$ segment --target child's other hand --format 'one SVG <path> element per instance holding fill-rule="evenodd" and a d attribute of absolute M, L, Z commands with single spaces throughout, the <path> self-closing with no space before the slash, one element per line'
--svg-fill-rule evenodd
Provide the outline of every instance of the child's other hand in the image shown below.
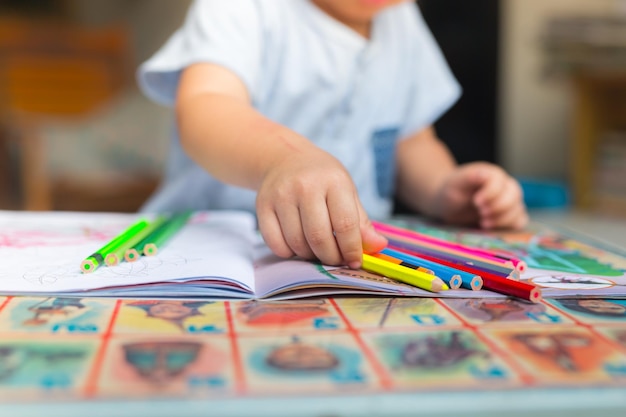
<path fill-rule="evenodd" d="M 444 220 L 456 223 L 478 223 L 482 228 L 489 229 L 501 228 L 520 229 L 526 226 L 528 222 L 528 216 L 523 199 L 523 194 L 519 183 L 501 168 L 493 164 L 482 162 L 475 162 L 459 166 L 448 178 L 441 191 L 440 199 Z"/>
<path fill-rule="evenodd" d="M 296 152 L 271 168 L 264 178 L 258 191 L 256 205 L 260 230 L 267 244 L 274 253 L 281 257 L 287 258 L 295 255 L 307 259 L 318 259 L 323 263 L 329 265 L 347 265 L 352 268 L 358 268 L 361 264 L 363 251 L 374 252 L 382 250 L 388 242 L 375 231 L 359 200 L 355 186 L 349 174 L 338 160 L 321 150 L 315 150 L 311 152 L 300 153 Z"/>

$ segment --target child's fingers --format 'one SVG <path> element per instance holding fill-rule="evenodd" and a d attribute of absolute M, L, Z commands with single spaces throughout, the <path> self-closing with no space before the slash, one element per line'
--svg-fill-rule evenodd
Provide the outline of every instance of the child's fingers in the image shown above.
<path fill-rule="evenodd" d="M 509 177 L 504 184 L 504 188 L 491 200 L 490 200 L 480 208 L 480 214 L 483 219 L 497 218 L 509 211 L 518 205 L 520 205 L 522 201 L 522 195 L 521 188 L 515 180 Z"/>
<path fill-rule="evenodd" d="M 280 223 L 275 213 L 271 207 L 265 205 L 257 204 L 257 214 L 259 226 L 259 229 L 267 246 L 271 249 L 273 253 L 282 258 L 288 258 L 294 256 L 295 252 L 290 248 L 286 241 L 281 228 Z"/>
<path fill-rule="evenodd" d="M 519 213 L 512 215 L 508 221 L 505 227 L 510 229 L 519 230 L 525 228 L 528 224 L 530 219 L 527 211 L 526 210 L 525 206 L 521 205 L 519 209 Z"/>
<path fill-rule="evenodd" d="M 277 204 L 275 207 L 276 216 L 279 222 L 281 231 L 285 241 L 293 253 L 305 259 L 314 259 L 316 256 L 310 246 L 303 227 L 302 218 L 299 207 L 295 204 L 282 202 L 282 204 Z"/>
<path fill-rule="evenodd" d="M 361 262 L 362 254 L 362 242 L 360 230 L 360 222 L 357 198 L 353 193 L 339 192 L 332 192 L 328 194 L 327 202 L 332 226 L 337 245 L 341 255 L 343 264 L 353 267 L 359 267 Z"/>
<path fill-rule="evenodd" d="M 488 229 L 521 229 L 527 225 L 529 219 L 525 208 L 523 204 L 517 204 L 506 211 L 502 212 L 497 215 L 481 220 L 481 227 Z"/>
<path fill-rule="evenodd" d="M 498 194 L 491 200 L 486 202 L 480 209 L 481 220 L 480 221 L 481 227 L 489 229 L 496 228 L 522 228 L 527 224 L 528 218 L 524 204 L 521 188 L 517 182 L 512 178 L 507 176 L 502 188 Z"/>
<path fill-rule="evenodd" d="M 475 205 L 480 209 L 489 205 L 492 200 L 496 199 L 505 187 L 507 176 L 502 170 L 494 166 L 486 169 L 483 175 L 484 178 L 483 183 L 476 193 L 473 200 Z"/>
<path fill-rule="evenodd" d="M 447 187 L 461 193 L 465 194 L 472 195 L 483 186 L 487 178 L 488 178 L 487 171 L 482 164 L 474 163 L 476 164 L 466 164 L 458 169 L 450 176 L 446 186 Z"/>
<path fill-rule="evenodd" d="M 328 203 L 323 199 L 306 199 L 301 202 L 300 211 L 300 217 L 306 242 L 313 255 L 323 263 L 329 265 L 339 265 L 343 263 L 344 259 L 343 251 L 345 246 L 351 246 L 360 245 L 360 240 L 354 242 L 354 236 L 349 236 L 350 230 L 337 230 L 332 220 L 338 210 L 343 208 L 339 206 L 335 207 Z M 339 214 L 349 220 L 356 216 L 356 211 L 347 209 L 346 211 Z M 351 237 L 353 241 L 349 241 Z"/>

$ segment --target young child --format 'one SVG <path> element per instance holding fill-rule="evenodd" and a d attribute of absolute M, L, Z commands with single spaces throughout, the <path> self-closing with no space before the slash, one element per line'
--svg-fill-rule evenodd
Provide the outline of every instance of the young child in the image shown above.
<path fill-rule="evenodd" d="M 456 224 L 477 224 L 484 228 L 522 228 L 528 220 L 519 185 L 498 166 L 479 162 L 458 166 L 431 126 L 456 100 L 461 92 L 414 2 L 401 0 L 195 0 L 181 29 L 139 70 L 139 81 L 146 94 L 156 101 L 176 108 L 177 126 L 165 182 L 144 208 L 147 212 L 189 209 L 244 209 L 256 212 L 261 233 L 269 247 L 280 257 L 300 256 L 332 265 L 360 266 L 362 252 L 382 249 L 387 241 L 373 230 L 369 218 L 383 219 L 391 213 L 394 194 L 406 205 L 423 214 Z"/>

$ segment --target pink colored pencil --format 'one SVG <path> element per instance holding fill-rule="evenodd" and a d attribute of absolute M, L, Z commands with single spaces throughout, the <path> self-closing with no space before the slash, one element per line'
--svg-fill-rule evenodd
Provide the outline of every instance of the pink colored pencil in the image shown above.
<path fill-rule="evenodd" d="M 525 262 L 519 259 L 494 253 L 480 248 L 471 247 L 464 245 L 440 239 L 410 230 L 374 221 L 373 224 L 376 229 L 382 233 L 386 232 L 427 243 L 432 245 L 454 250 L 467 256 L 473 257 L 481 260 L 490 261 L 493 263 L 507 266 L 522 272 L 527 268 Z"/>

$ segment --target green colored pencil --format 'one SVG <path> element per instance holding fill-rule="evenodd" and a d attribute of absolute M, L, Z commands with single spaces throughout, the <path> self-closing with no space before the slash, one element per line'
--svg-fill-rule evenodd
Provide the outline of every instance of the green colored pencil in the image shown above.
<path fill-rule="evenodd" d="M 159 216 L 148 228 L 144 229 L 145 233 L 141 233 L 146 235 L 139 241 L 141 242 L 135 244 L 124 252 L 124 259 L 128 262 L 135 262 L 141 257 L 145 243 L 153 234 L 168 224 L 169 217 L 165 216 Z"/>
<path fill-rule="evenodd" d="M 94 271 L 103 264 L 107 255 L 112 252 L 121 241 L 136 233 L 147 226 L 149 222 L 145 219 L 140 219 L 115 237 L 101 248 L 81 262 L 80 268 L 83 273 L 90 273 Z"/>
<path fill-rule="evenodd" d="M 147 236 L 134 246 L 133 248 L 139 256 L 146 255 L 145 250 L 145 246 L 153 241 L 156 236 L 166 229 L 167 229 L 171 222 L 173 216 L 169 216 L 169 217 Z"/>
<path fill-rule="evenodd" d="M 117 244 L 104 258 L 105 264 L 109 266 L 115 266 L 121 262 L 127 250 L 133 247 L 157 227 L 161 224 L 162 219 L 158 217 L 158 219 L 148 223 L 145 227 L 137 231 L 136 233 L 127 235 L 124 239 L 120 239 Z"/>
<path fill-rule="evenodd" d="M 152 256 L 156 255 L 160 247 L 161 247 L 176 233 L 186 224 L 192 213 L 190 212 L 183 212 L 185 213 L 176 214 L 160 228 L 150 235 L 143 247 L 143 253 L 147 256 Z"/>

